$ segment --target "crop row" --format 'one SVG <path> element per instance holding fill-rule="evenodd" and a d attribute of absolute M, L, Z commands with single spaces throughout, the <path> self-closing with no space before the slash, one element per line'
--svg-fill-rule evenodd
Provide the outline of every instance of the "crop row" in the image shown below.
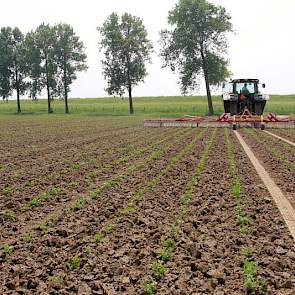
<path fill-rule="evenodd" d="M 158 185 L 162 178 L 166 176 L 168 172 L 170 172 L 175 166 L 193 147 L 196 143 L 198 141 L 202 139 L 206 131 L 207 130 L 203 130 L 188 144 L 177 154 L 170 159 L 165 167 L 159 171 L 159 173 L 145 183 L 142 188 L 141 188 L 132 195 L 126 207 L 122 209 L 117 213 L 115 213 L 113 217 L 107 220 L 104 225 L 101 226 L 101 232 L 97 232 L 94 237 L 94 242 L 101 242 L 105 235 L 110 233 L 110 228 L 112 232 L 117 225 L 122 221 L 122 218 L 132 214 L 139 210 L 140 203 L 144 201 L 144 197 L 146 193 L 150 192 L 156 185 Z"/>
<path fill-rule="evenodd" d="M 269 142 L 266 142 L 260 137 L 254 131 L 250 129 L 245 129 L 245 133 L 261 145 L 262 145 L 266 152 L 267 152 L 277 159 L 281 162 L 285 164 L 288 168 L 295 170 L 295 163 L 291 162 L 288 158 L 287 153 L 282 153 L 282 151 L 270 145 Z M 271 141 L 272 142 L 274 139 L 271 140 Z"/>
<path fill-rule="evenodd" d="M 232 143 L 229 137 L 229 133 L 227 129 L 225 131 L 225 141 L 227 148 L 227 157 L 229 165 L 230 170 L 230 174 L 232 178 L 232 185 L 231 192 L 236 202 L 236 214 L 237 224 L 240 228 L 240 234 L 249 234 L 251 231 L 250 227 L 249 220 L 244 211 L 241 202 L 241 187 L 238 174 L 236 163 L 233 152 Z M 265 282 L 259 282 L 256 278 L 258 264 L 253 260 L 252 255 L 253 250 L 249 247 L 244 247 L 241 251 L 246 257 L 244 261 L 243 268 L 245 279 L 245 286 L 248 294 L 252 294 L 254 292 L 259 288 L 265 288 Z"/>
<path fill-rule="evenodd" d="M 97 176 L 110 171 L 115 167 L 120 164 L 125 164 L 130 160 L 134 159 L 139 156 L 144 154 L 144 153 L 165 141 L 175 136 L 175 132 L 173 135 L 162 138 L 158 141 L 152 142 L 152 144 L 147 146 L 143 144 L 139 146 L 129 145 L 125 148 L 121 148 L 117 150 L 113 150 L 110 147 L 104 155 L 94 160 L 98 163 L 104 163 L 106 159 L 109 159 L 109 162 L 98 169 L 94 169 L 91 171 L 85 171 L 84 180 L 83 177 L 83 173 L 81 176 L 82 171 L 80 171 L 79 176 L 80 185 L 83 185 L 84 189 L 90 186 Z M 55 197 L 59 194 L 68 189 L 75 189 L 76 187 L 74 180 L 76 176 L 74 171 L 81 168 L 81 166 L 78 167 L 76 164 L 72 164 L 71 171 L 69 168 L 65 168 L 58 173 L 67 175 L 68 185 L 61 187 L 54 187 L 46 191 L 39 193 L 39 195 L 26 202 L 20 202 L 19 209 L 22 211 L 26 211 L 33 207 L 40 206 L 43 202 Z M 17 200 L 13 196 L 13 189 L 10 187 L 4 187 L 3 192 L 10 199 Z M 115 162 L 110 161 L 112 154 L 115 158 Z M 124 154 L 119 159 L 117 158 L 119 154 Z M 156 140 L 159 136 L 152 138 L 152 140 Z M 52 176 L 49 178 L 53 181 Z M 4 209 L 4 213 L 8 211 Z M 8 210 L 13 213 L 12 210 Z M 21 191 L 24 193 L 24 190 Z M 143 146 L 140 148 L 138 147 Z"/>
<path fill-rule="evenodd" d="M 193 197 L 194 190 L 198 183 L 199 178 L 205 166 L 211 149 L 213 145 L 216 134 L 216 128 L 211 136 L 211 138 L 205 143 L 205 147 L 200 159 L 196 167 L 194 174 L 186 186 L 184 194 L 180 197 L 180 207 L 174 223 L 170 227 L 170 229 L 165 238 L 162 247 L 159 251 L 158 255 L 158 259 L 153 262 L 151 266 L 152 271 L 154 276 L 154 281 L 147 281 L 143 283 L 143 290 L 147 295 L 151 295 L 156 293 L 156 286 L 155 281 L 158 281 L 163 278 L 166 272 L 165 264 L 170 260 L 171 255 L 173 251 L 174 244 L 177 238 L 177 235 L 187 211 L 187 209 Z"/>
<path fill-rule="evenodd" d="M 84 195 L 77 200 L 70 202 L 66 207 L 51 214 L 49 218 L 39 223 L 39 226 L 35 226 L 35 228 L 40 228 L 40 225 L 46 229 L 50 226 L 55 226 L 61 219 L 65 217 L 65 214 L 72 214 L 77 211 L 81 210 L 85 205 L 96 199 L 103 193 L 109 189 L 114 187 L 118 185 L 125 179 L 132 174 L 149 163 L 151 163 L 163 155 L 172 146 L 177 142 L 180 142 L 183 138 L 187 132 L 187 130 L 181 130 L 176 134 L 180 135 L 180 133 L 184 135 L 176 137 L 174 141 L 168 143 L 164 148 L 159 151 L 153 151 L 153 148 L 147 147 L 145 151 L 149 151 L 149 154 L 145 156 L 141 159 L 130 165 L 124 170 L 115 175 L 110 179 L 102 184 L 97 188 L 90 190 L 87 195 Z M 33 233 L 25 233 L 24 236 L 28 235 L 33 236 Z M 160 141 L 163 143 L 167 141 L 165 138 Z"/>

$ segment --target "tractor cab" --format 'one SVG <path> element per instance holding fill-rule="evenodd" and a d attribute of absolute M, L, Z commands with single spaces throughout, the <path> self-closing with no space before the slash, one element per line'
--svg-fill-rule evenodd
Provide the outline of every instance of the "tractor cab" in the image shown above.
<path fill-rule="evenodd" d="M 258 79 L 235 79 L 230 82 L 223 85 L 223 92 L 222 97 L 224 104 L 225 113 L 229 113 L 233 116 L 234 115 L 242 114 L 246 110 L 253 114 L 258 115 L 262 115 L 266 104 L 266 101 L 269 100 L 269 96 L 261 93 L 261 89 L 265 88 L 265 84 L 260 84 Z"/>

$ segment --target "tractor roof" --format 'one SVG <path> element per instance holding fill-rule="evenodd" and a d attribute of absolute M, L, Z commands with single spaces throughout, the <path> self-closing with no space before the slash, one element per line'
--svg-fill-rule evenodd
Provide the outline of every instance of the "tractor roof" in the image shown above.
<path fill-rule="evenodd" d="M 230 82 L 232 83 L 259 83 L 259 79 L 235 79 Z"/>

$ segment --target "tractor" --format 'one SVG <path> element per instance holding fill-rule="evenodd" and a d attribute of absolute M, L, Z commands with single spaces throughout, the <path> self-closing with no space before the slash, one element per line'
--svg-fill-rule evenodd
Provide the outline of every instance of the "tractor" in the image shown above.
<path fill-rule="evenodd" d="M 261 94 L 261 88 L 265 88 L 265 84 L 259 84 L 259 79 L 235 79 L 230 82 L 223 85 L 223 91 L 222 98 L 223 100 L 225 113 L 230 113 L 231 116 L 236 115 L 241 115 L 245 110 L 251 114 L 261 116 L 263 113 L 267 100 L 269 100 L 269 95 Z"/>
<path fill-rule="evenodd" d="M 265 84 L 260 84 L 258 79 L 235 79 L 228 83 L 223 84 L 223 91 L 222 96 L 224 107 L 225 112 L 221 118 L 226 117 L 229 122 L 231 122 L 234 130 L 242 123 L 254 123 L 255 127 L 259 126 L 263 130 L 265 127 L 263 116 L 264 111 L 266 103 L 269 99 L 269 95 L 263 94 L 261 92 L 261 88 L 265 89 Z"/>

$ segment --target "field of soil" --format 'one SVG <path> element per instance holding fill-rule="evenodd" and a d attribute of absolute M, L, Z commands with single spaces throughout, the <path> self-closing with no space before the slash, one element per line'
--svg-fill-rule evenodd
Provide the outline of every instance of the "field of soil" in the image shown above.
<path fill-rule="evenodd" d="M 173 294 L 177 295 L 200 294 L 229 295 L 246 294 L 295 295 L 295 249 L 294 240 L 269 192 L 258 175 L 233 132 L 223 128 L 144 128 L 141 120 L 121 118 L 106 119 L 93 117 L 51 120 L 34 118 L 6 122 L 6 126 L 0 129 L 0 294 L 67 294 L 132 295 Z M 239 132 L 295 209 L 295 147 L 259 130 L 244 129 Z M 295 142 L 295 130 L 273 130 L 275 134 Z"/>

